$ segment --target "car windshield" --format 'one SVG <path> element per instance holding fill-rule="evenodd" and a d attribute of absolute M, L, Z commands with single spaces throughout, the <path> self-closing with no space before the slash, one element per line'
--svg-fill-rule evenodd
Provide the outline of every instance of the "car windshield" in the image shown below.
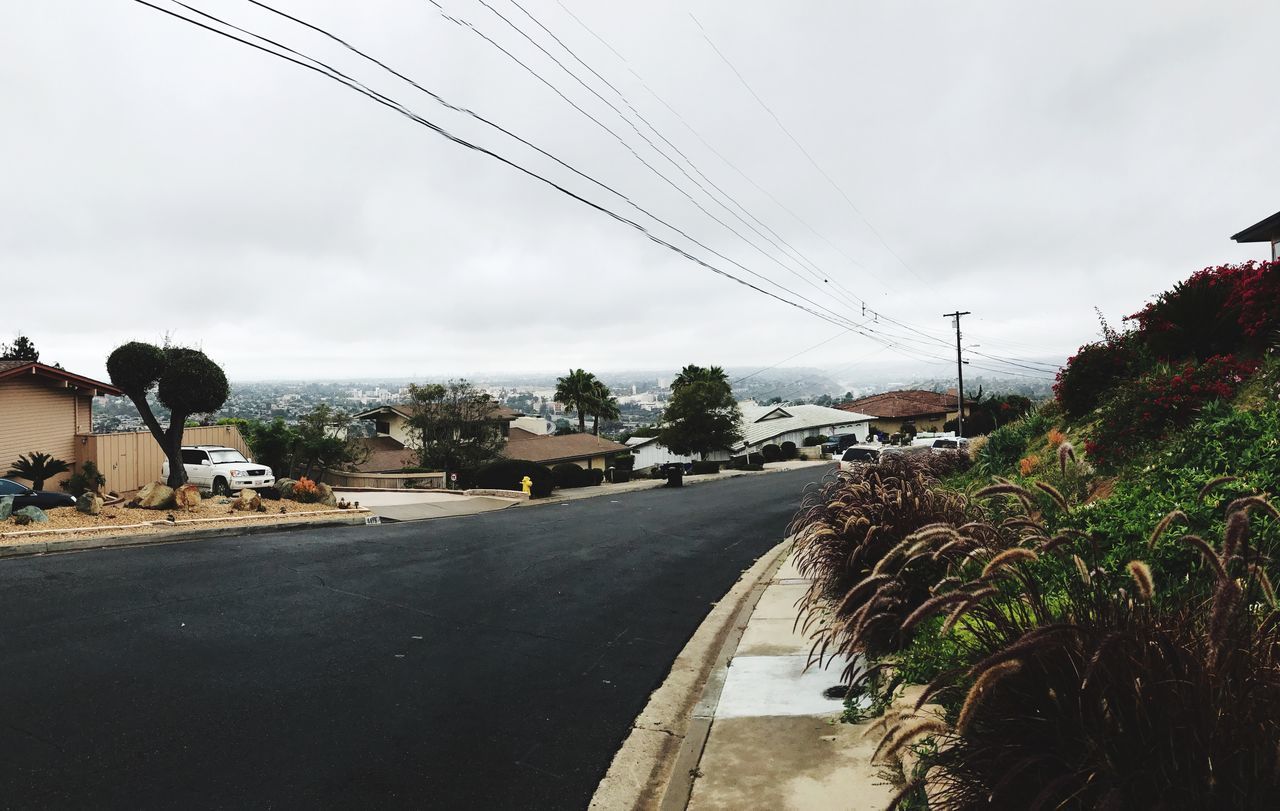
<path fill-rule="evenodd" d="M 248 461 L 239 451 L 231 450 L 223 450 L 221 451 L 215 450 L 209 452 L 211 460 L 214 464 L 227 463 L 244 463 Z"/>

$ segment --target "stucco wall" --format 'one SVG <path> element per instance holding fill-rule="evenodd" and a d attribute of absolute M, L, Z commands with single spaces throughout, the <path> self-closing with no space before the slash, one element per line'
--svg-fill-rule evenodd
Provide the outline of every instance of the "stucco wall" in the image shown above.
<path fill-rule="evenodd" d="M 72 465 L 77 459 L 77 433 L 91 431 L 91 397 L 62 387 L 54 382 L 32 376 L 32 380 L 20 379 L 0 382 L 0 475 L 21 455 L 33 452 L 47 453 Z M 44 484 L 46 489 L 58 489 L 57 483 L 69 474 L 64 474 Z"/>

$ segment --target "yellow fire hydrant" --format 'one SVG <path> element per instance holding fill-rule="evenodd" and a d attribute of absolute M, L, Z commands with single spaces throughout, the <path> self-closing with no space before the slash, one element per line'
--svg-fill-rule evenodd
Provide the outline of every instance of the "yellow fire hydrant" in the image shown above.
<path fill-rule="evenodd" d="M 527 476 L 522 478 L 521 483 L 522 489 L 525 494 L 531 496 L 532 485 L 533 483 L 531 477 Z"/>

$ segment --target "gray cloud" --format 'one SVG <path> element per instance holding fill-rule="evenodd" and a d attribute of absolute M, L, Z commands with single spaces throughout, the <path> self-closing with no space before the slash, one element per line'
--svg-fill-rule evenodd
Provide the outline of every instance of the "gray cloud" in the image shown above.
<path fill-rule="evenodd" d="M 21 324 L 10 307 L 0 332 L 26 331 L 49 358 L 94 375 L 114 344 L 164 336 L 202 346 L 236 378 L 446 374 L 518 369 L 675 367 L 689 361 L 768 365 L 836 333 L 836 327 L 715 276 L 508 167 L 455 145 L 331 83 L 129 3 L 52 3 L 0 8 L 0 26 L 17 33 L 0 64 L 7 113 L 0 146 L 10 159 L 0 199 L 0 261 L 23 280 Z M 690 7 L 720 47 L 910 268 L 904 268 L 759 107 L 701 36 L 682 3 L 659 2 L 637 9 L 565 2 L 629 60 L 624 64 L 549 0 L 521 0 L 727 192 L 843 285 L 886 313 L 945 337 L 944 310 L 971 309 L 971 338 L 994 354 L 1067 353 L 1096 333 L 1095 304 L 1115 323 L 1151 295 L 1202 266 L 1262 255 L 1226 237 L 1277 208 L 1271 154 L 1280 110 L 1272 101 L 1272 41 L 1280 9 L 1257 3 L 1074 4 L 1050 9 L 1033 4 L 697 3 Z M 280 0 L 282 7 L 331 27 L 460 104 L 472 107 L 615 187 L 739 263 L 844 314 L 850 311 L 820 278 L 790 273 L 713 221 L 565 102 L 466 29 L 442 19 L 428 3 L 389 0 L 374 5 Z M 622 213 L 622 201 L 310 35 L 300 35 L 240 0 L 207 0 L 199 5 L 317 51 L 461 135 L 514 157 Z M 684 179 L 611 112 L 474 0 L 444 3 L 526 60 L 673 178 Z M 829 240 L 834 249 L 710 152 L 638 83 L 633 68 L 722 154 Z M 846 365 L 880 346 L 849 335 L 800 358 L 797 363 Z M 490 2 L 532 33 L 537 30 L 508 0 Z M 690 190 L 709 212 L 749 234 L 733 215 Z"/>

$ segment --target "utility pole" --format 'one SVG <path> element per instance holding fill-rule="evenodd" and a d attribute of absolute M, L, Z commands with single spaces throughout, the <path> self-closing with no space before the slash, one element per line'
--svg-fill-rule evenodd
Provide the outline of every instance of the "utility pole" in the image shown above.
<path fill-rule="evenodd" d="M 963 437 L 963 413 L 964 409 L 963 390 L 963 362 L 961 351 L 961 341 L 960 318 L 971 313 L 967 311 L 963 312 L 959 311 L 947 314 L 943 317 L 954 318 L 956 331 L 957 367 L 958 383 L 957 395 L 958 399 L 958 413 L 957 438 Z"/>

